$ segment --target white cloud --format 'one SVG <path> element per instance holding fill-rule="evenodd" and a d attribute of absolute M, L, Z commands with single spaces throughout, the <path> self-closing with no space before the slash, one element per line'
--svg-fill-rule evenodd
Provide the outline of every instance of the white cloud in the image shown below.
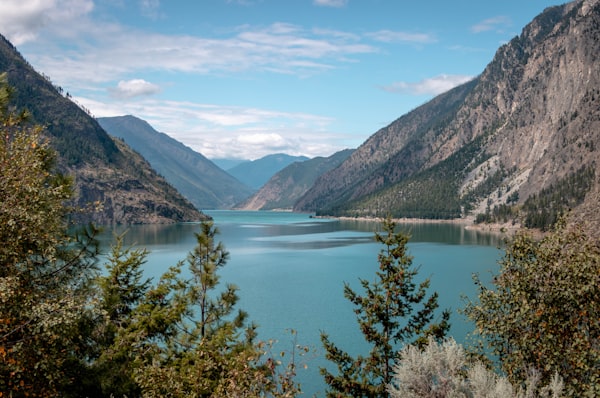
<path fill-rule="evenodd" d="M 486 19 L 472 26 L 471 29 L 472 32 L 477 33 L 494 30 L 499 33 L 503 33 L 505 29 L 511 26 L 511 21 L 509 17 L 503 16 L 498 16 Z"/>
<path fill-rule="evenodd" d="M 437 41 L 435 37 L 429 34 L 423 33 L 413 33 L 398 31 L 383 30 L 379 30 L 379 31 L 368 33 L 367 36 L 374 40 L 387 43 L 402 42 L 417 43 L 422 44 L 431 43 Z"/>
<path fill-rule="evenodd" d="M 387 86 L 381 87 L 384 90 L 389 92 L 416 95 L 437 95 L 447 91 L 461 84 L 465 83 L 473 78 L 473 76 L 459 75 L 451 75 L 443 74 L 434 77 L 422 80 L 418 82 L 395 82 Z"/>
<path fill-rule="evenodd" d="M 348 2 L 348 0 L 314 0 L 313 3 L 318 6 L 334 7 L 338 8 L 340 7 L 344 7 Z"/>
<path fill-rule="evenodd" d="M 139 4 L 141 11 L 142 15 L 148 18 L 153 19 L 157 19 L 161 16 L 160 11 L 160 0 L 139 0 Z"/>
<path fill-rule="evenodd" d="M 135 97 L 140 96 L 146 96 L 155 94 L 161 91 L 159 86 L 141 79 L 132 79 L 134 80 L 122 81 L 124 80 L 119 81 L 117 87 L 109 90 L 112 96 L 117 98 L 126 99 Z"/>
<path fill-rule="evenodd" d="M 352 62 L 354 57 L 379 51 L 376 47 L 360 42 L 360 37 L 333 31 L 314 31 L 290 24 L 277 23 L 261 28 L 243 26 L 229 36 L 216 38 L 185 35 L 168 35 L 135 30 L 113 24 L 94 23 L 90 22 L 85 26 L 73 25 L 71 33 L 75 39 L 69 41 L 68 48 L 60 47 L 61 40 L 53 40 L 53 27 L 47 27 L 48 34 L 39 37 L 30 47 L 37 47 L 39 51 L 33 51 L 28 59 L 38 70 L 42 70 L 60 85 L 81 87 L 93 83 L 107 83 L 132 74 L 140 74 L 144 71 L 161 71 L 208 74 L 236 73 L 242 71 L 267 71 L 304 77 L 339 67 L 339 63 Z"/>
<path fill-rule="evenodd" d="M 284 152 L 291 155 L 318 156 L 328 156 L 341 149 L 358 146 L 361 142 L 354 142 L 356 138 L 329 132 L 334 119 L 312 114 L 284 112 L 265 109 L 215 105 L 176 101 L 162 101 L 157 99 L 145 98 L 119 103 L 80 97 L 75 97 L 76 101 L 92 111 L 96 117 L 106 117 L 130 114 L 146 120 L 157 130 L 165 133 L 210 158 L 229 158 L 256 159 L 275 152 Z"/>
<path fill-rule="evenodd" d="M 22 44 L 36 39 L 42 29 L 49 26 L 64 27 L 69 27 L 77 21 L 92 11 L 94 5 L 92 0 L 3 0 L 0 3 L 0 30 L 14 45 L 18 46 Z"/>

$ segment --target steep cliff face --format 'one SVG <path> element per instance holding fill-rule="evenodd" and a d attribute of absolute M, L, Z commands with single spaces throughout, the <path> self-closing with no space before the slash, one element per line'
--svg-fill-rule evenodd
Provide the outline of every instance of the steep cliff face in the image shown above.
<path fill-rule="evenodd" d="M 62 172 L 73 177 L 75 182 L 75 203 L 94 211 L 78 213 L 74 216 L 77 221 L 91 221 L 101 224 L 124 223 L 166 223 L 182 221 L 194 221 L 207 218 L 160 177 L 156 173 L 142 157 L 120 142 L 113 140 L 90 115 L 61 93 L 61 89 L 53 86 L 49 79 L 36 72 L 4 37 L 0 36 L 0 72 L 7 72 L 9 84 L 15 89 L 13 104 L 17 109 L 29 111 L 31 122 L 45 127 L 46 134 L 58 157 L 58 165 Z"/>
<path fill-rule="evenodd" d="M 209 218 L 197 210 L 172 186 L 161 176 L 157 175 L 145 159 L 135 152 L 122 141 L 113 141 L 123 157 L 118 164 L 93 164 L 84 163 L 75 168 L 70 168 L 68 173 L 75 176 L 75 203 L 77 207 L 86 211 L 74 215 L 74 220 L 81 222 L 92 221 L 100 225 L 119 224 L 167 224 L 176 222 L 197 221 Z"/>
<path fill-rule="evenodd" d="M 340 167 L 324 175 L 296 205 L 296 210 L 352 215 L 378 215 L 419 216 L 419 205 L 431 205 L 427 191 L 438 189 L 446 196 L 445 203 L 436 204 L 441 210 L 429 216 L 446 218 L 478 213 L 507 201 L 508 196 L 521 205 L 530 197 L 584 168 L 596 170 L 589 193 L 573 212 L 576 217 L 583 209 L 598 208 L 593 192 L 598 192 L 600 127 L 600 4 L 599 0 L 580 0 L 568 4 L 547 9 L 523 29 L 522 34 L 500 48 L 492 61 L 475 80 L 444 94 L 397 120 L 371 137 Z"/>

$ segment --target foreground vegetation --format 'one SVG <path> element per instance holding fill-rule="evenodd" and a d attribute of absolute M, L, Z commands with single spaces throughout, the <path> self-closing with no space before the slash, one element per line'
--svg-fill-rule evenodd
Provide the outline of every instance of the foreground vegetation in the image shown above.
<path fill-rule="evenodd" d="M 0 87 L 0 119 L 2 126 L 0 145 L 0 330 L 0 396 L 79 397 L 139 396 L 150 397 L 293 396 L 299 394 L 299 386 L 292 380 L 295 372 L 293 360 L 286 366 L 271 355 L 269 344 L 255 341 L 255 325 L 247 322 L 245 313 L 235 309 L 238 299 L 236 286 L 227 286 L 218 294 L 218 269 L 226 264 L 229 254 L 216 239 L 217 230 L 210 221 L 202 223 L 196 236 L 197 244 L 186 260 L 174 265 L 155 283 L 143 278 L 142 269 L 147 252 L 124 247 L 118 236 L 102 273 L 98 266 L 97 230 L 92 225 L 71 234 L 67 219 L 71 210 L 63 204 L 71 195 L 71 181 L 55 172 L 52 153 L 39 127 L 28 127 L 25 114 L 16 114 L 8 107 L 9 89 L 4 82 Z M 184 277 L 182 271 L 186 265 L 191 278 Z"/>
<path fill-rule="evenodd" d="M 123 246 L 123 236 L 117 236 L 102 270 L 98 263 L 97 229 L 90 225 L 73 233 L 67 221 L 73 210 L 64 204 L 72 195 L 71 180 L 57 173 L 41 128 L 26 124 L 26 114 L 16 114 L 9 106 L 10 91 L 5 82 L 0 82 L 0 303 L 0 396 L 25 397 L 225 397 L 291 397 L 302 393 L 295 379 L 295 358 L 281 364 L 281 355 L 272 355 L 270 345 L 256 340 L 256 328 L 237 307 L 238 299 L 236 286 L 219 287 L 218 269 L 226 265 L 229 254 L 217 239 L 218 230 L 210 221 L 199 224 L 194 251 L 153 282 L 143 277 L 142 268 L 148 252 Z M 472 355 L 447 337 L 449 313 L 438 311 L 437 295 L 426 293 L 430 282 L 414 283 L 417 272 L 407 251 L 408 236 L 395 232 L 395 224 L 386 219 L 375 238 L 383 247 L 378 257 L 380 267 L 374 282 L 362 280 L 363 295 L 345 286 L 345 295 L 354 305 L 360 330 L 373 348 L 368 356 L 351 357 L 322 334 L 326 357 L 336 365 L 338 371 L 321 370 L 332 397 L 520 397 L 549 396 L 587 397 L 600 396 L 600 245 L 581 230 L 561 223 L 540 242 L 521 232 L 507 243 L 500 270 L 489 287 L 476 278 L 480 296 L 466 305 L 465 312 L 474 322 L 482 343 Z"/>

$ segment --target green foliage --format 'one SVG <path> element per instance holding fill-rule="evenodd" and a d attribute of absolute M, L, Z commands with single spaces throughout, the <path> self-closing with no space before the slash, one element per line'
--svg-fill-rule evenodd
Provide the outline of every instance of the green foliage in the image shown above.
<path fill-rule="evenodd" d="M 518 215 L 518 213 L 515 207 L 505 204 L 496 205 L 493 209 L 487 208 L 485 213 L 476 214 L 475 223 L 486 223 L 501 222 L 505 223 L 509 221 L 515 221 Z"/>
<path fill-rule="evenodd" d="M 406 245 L 409 238 L 406 234 L 395 232 L 395 225 L 389 218 L 383 221 L 384 234 L 376 233 L 375 240 L 385 246 L 378 255 L 379 267 L 376 281 L 372 283 L 366 280 L 360 280 L 365 296 L 357 295 L 347 283 L 344 288 L 344 296 L 354 304 L 358 322 L 365 339 L 373 347 L 368 357 L 360 355 L 354 358 L 331 342 L 327 334 L 322 333 L 321 339 L 326 352 L 326 358 L 337 365 L 339 374 L 335 375 L 322 367 L 321 372 L 330 389 L 328 397 L 386 397 L 386 385 L 391 382 L 394 362 L 399 359 L 398 349 L 403 344 L 424 344 L 429 335 L 439 339 L 444 337 L 449 327 L 449 311 L 443 311 L 440 323 L 432 323 L 438 306 L 436 293 L 426 297 L 429 280 L 416 284 L 414 280 L 418 273 L 418 268 L 412 267 L 412 257 L 408 255 Z"/>
<path fill-rule="evenodd" d="M 549 397 L 556 398 L 560 397 L 564 386 L 561 378 L 556 374 L 552 379 L 549 385 L 542 387 L 537 373 L 530 374 L 525 382 L 525 388 L 520 386 L 516 388 L 504 377 L 498 376 L 488 369 L 478 360 L 469 359 L 463 347 L 451 338 L 441 343 L 430 339 L 427 346 L 422 349 L 415 346 L 406 346 L 400 355 L 401 359 L 394 368 L 394 380 L 387 388 L 391 398 L 427 398 L 450 397 L 522 398 Z"/>
<path fill-rule="evenodd" d="M 189 334 L 199 333 L 195 338 L 206 338 L 225 326 L 224 321 L 232 312 L 238 300 L 237 287 L 233 285 L 227 285 L 225 291 L 221 292 L 217 298 L 211 298 L 209 292 L 215 290 L 219 282 L 217 270 L 225 265 L 229 256 L 222 243 L 216 243 L 214 239 L 219 230 L 214 226 L 211 220 L 200 224 L 201 232 L 196 234 L 197 244 L 193 251 L 188 256 L 187 260 L 192 276 L 192 283 L 187 293 L 190 305 L 197 307 L 197 313 L 193 315 L 195 330 Z M 239 311 L 236 317 L 230 322 L 232 327 L 239 328 L 243 326 L 246 317 L 246 313 Z"/>
<path fill-rule="evenodd" d="M 225 265 L 229 255 L 222 243 L 214 241 L 218 232 L 212 222 L 202 222 L 196 235 L 197 246 L 188 254 L 187 263 L 191 277 L 187 280 L 181 277 L 183 261 L 164 273 L 156 285 L 140 280 L 139 267 L 144 261 L 145 251 L 123 252 L 119 244 L 113 250 L 109 274 L 103 281 L 103 307 L 110 321 L 103 329 L 108 335 L 107 344 L 96 363 L 104 394 L 150 397 L 210 397 L 237 396 L 258 397 L 268 393 L 275 397 L 293 396 L 299 392 L 299 387 L 293 380 L 295 373 L 293 363 L 282 371 L 274 359 L 268 360 L 269 344 L 255 342 L 255 325 L 245 323 L 246 314 L 242 311 L 234 312 L 238 299 L 236 286 L 227 285 L 223 291 L 218 292 L 219 282 L 218 269 Z"/>
<path fill-rule="evenodd" d="M 98 258 L 97 231 L 92 225 L 72 233 L 67 220 L 71 209 L 64 204 L 71 196 L 71 181 L 53 170 L 53 153 L 42 137 L 42 128 L 26 124 L 26 113 L 16 114 L 9 108 L 10 90 L 3 75 L 0 88 L 0 396 L 62 397 L 155 396 L 209 396 L 288 397 L 299 393 L 299 387 L 294 381 L 295 363 L 293 358 L 284 369 L 270 354 L 270 344 L 255 343 L 255 325 L 245 326 L 245 313 L 233 311 L 238 299 L 236 287 L 228 286 L 221 294 L 215 293 L 219 281 L 217 269 L 225 265 L 228 255 L 220 243 L 213 241 L 217 232 L 212 223 L 201 224 L 201 231 L 196 236 L 198 245 L 188 257 L 190 280 L 181 277 L 183 261 L 171 268 L 155 283 L 144 279 L 142 270 L 147 251 L 122 247 L 122 236 L 118 236 L 108 259 L 106 275 L 98 276 L 95 264 Z"/>
<path fill-rule="evenodd" d="M 99 291 L 99 299 L 98 306 L 103 316 L 97 319 L 94 330 L 90 333 L 94 342 L 88 354 L 87 361 L 91 363 L 90 369 L 87 379 L 87 383 L 81 383 L 82 390 L 78 391 L 79 395 L 90 396 L 95 389 L 98 396 L 133 397 L 140 395 L 140 390 L 133 377 L 134 359 L 130 348 L 123 346 L 121 338 L 123 331 L 127 330 L 134 321 L 133 315 L 152 286 L 150 279 L 144 279 L 142 267 L 146 261 L 147 251 L 123 247 L 124 235 L 115 236 L 115 242 L 107 259 L 106 273 L 97 279 L 97 284 Z"/>
<path fill-rule="evenodd" d="M 568 229 L 562 220 L 555 231 L 538 242 L 523 233 L 519 233 L 508 243 L 499 274 L 494 279 L 494 289 L 487 288 L 479 279 L 475 279 L 479 292 L 479 302 L 470 302 L 465 311 L 475 323 L 478 331 L 485 339 L 511 381 L 519 383 L 526 379 L 527 372 L 532 368 L 540 373 L 542 381 L 548 382 L 556 371 L 564 378 L 566 395 L 574 397 L 597 396 L 600 392 L 600 300 L 600 246 L 597 241 L 587 235 L 577 226 Z"/>
<path fill-rule="evenodd" d="M 0 390 L 14 396 L 56 396 L 63 385 L 67 383 L 76 359 L 78 345 L 77 329 L 81 320 L 93 316 L 89 301 L 89 282 L 93 272 L 97 248 L 94 236 L 98 231 L 91 226 L 75 234 L 69 234 L 65 217 L 68 210 L 62 203 L 71 196 L 71 181 L 53 171 L 53 153 L 41 138 L 42 128 L 26 124 L 26 113 L 16 114 L 8 107 L 11 91 L 3 74 L 0 79 L 0 316 Z"/>

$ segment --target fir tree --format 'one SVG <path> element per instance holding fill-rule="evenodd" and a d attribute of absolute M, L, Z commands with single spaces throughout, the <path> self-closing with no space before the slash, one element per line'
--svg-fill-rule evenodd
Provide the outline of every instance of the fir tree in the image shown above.
<path fill-rule="evenodd" d="M 91 396 L 94 390 L 99 396 L 132 397 L 140 396 L 140 390 L 133 378 L 134 357 L 129 346 L 122 344 L 118 337 L 134 320 L 132 316 L 151 287 L 151 280 L 143 277 L 143 269 L 148 253 L 145 249 L 135 249 L 128 247 L 123 247 L 124 234 L 117 236 L 107 259 L 106 274 L 99 277 L 97 281 L 100 296 L 99 305 L 104 317 L 98 320 L 93 333 L 94 345 L 89 355 L 88 360 L 91 364 L 87 383 L 79 383 L 84 390 L 79 392 L 79 396 Z"/>
<path fill-rule="evenodd" d="M 329 387 L 328 397 L 387 397 L 386 386 L 392 381 L 394 364 L 399 358 L 399 350 L 403 344 L 426 344 L 429 335 L 439 339 L 444 337 L 449 327 L 449 311 L 443 311 L 439 324 L 433 322 L 438 306 L 438 295 L 434 293 L 428 297 L 429 278 L 418 284 L 414 280 L 418 273 L 418 268 L 412 267 L 412 258 L 407 252 L 408 235 L 395 232 L 396 224 L 389 219 L 383 221 L 384 234 L 376 233 L 375 240 L 385 246 L 378 255 L 379 269 L 375 283 L 363 279 L 359 280 L 366 294 L 360 296 L 346 283 L 344 289 L 344 296 L 354 304 L 358 323 L 364 338 L 372 347 L 368 356 L 359 355 L 355 358 L 335 345 L 324 332 L 321 336 L 322 343 L 326 351 L 326 358 L 337 365 L 339 375 L 334 375 L 325 368 L 321 368 L 321 373 Z"/>
<path fill-rule="evenodd" d="M 172 269 L 173 276 L 165 275 L 157 287 L 148 291 L 147 300 L 133 316 L 139 323 L 137 338 L 141 338 L 137 351 L 139 367 L 135 371 L 135 379 L 142 391 L 143 397 L 223 397 L 228 396 L 251 397 L 293 397 L 300 391 L 293 379 L 295 373 L 292 369 L 283 373 L 278 373 L 277 364 L 268 361 L 268 347 L 255 341 L 255 324 L 246 324 L 246 312 L 234 309 L 238 301 L 237 287 L 228 283 L 220 293 L 218 269 L 226 265 L 229 255 L 222 243 L 215 241 L 218 230 L 210 220 L 200 223 L 200 232 L 196 234 L 197 246 L 188 254 L 187 263 L 192 278 L 182 283 L 176 276 L 183 263 Z M 149 338 L 148 324 L 163 327 L 157 331 L 161 339 Z"/>

